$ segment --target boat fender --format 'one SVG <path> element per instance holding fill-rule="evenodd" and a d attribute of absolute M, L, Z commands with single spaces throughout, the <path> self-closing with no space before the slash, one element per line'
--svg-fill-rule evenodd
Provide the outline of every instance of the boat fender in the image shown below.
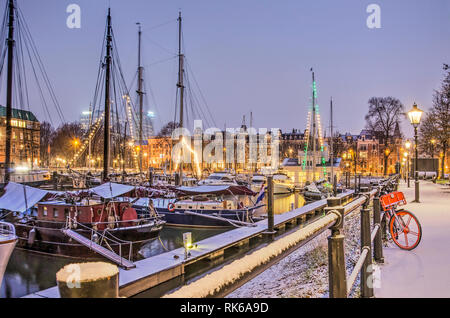
<path fill-rule="evenodd" d="M 108 228 L 113 229 L 114 229 L 115 225 L 115 217 L 113 215 L 109 215 L 111 216 L 108 216 Z"/>
<path fill-rule="evenodd" d="M 35 239 L 36 235 L 36 229 L 33 227 L 30 231 L 28 237 L 28 245 L 30 245 L 30 246 L 34 244 Z"/>
<path fill-rule="evenodd" d="M 97 233 L 94 233 L 92 237 L 92 241 L 98 244 L 98 238 L 99 240 Z"/>
<path fill-rule="evenodd" d="M 175 211 L 175 207 L 174 203 L 169 203 L 167 207 L 170 212 L 174 212 Z"/>

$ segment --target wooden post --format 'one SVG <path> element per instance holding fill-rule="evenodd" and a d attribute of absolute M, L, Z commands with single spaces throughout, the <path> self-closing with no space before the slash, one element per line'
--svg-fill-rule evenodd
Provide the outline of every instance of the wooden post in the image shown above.
<path fill-rule="evenodd" d="M 346 278 L 345 255 L 344 243 L 345 235 L 343 234 L 344 216 L 344 209 L 341 205 L 341 202 L 339 198 L 334 197 L 327 199 L 327 203 L 328 207 L 325 208 L 325 214 L 330 213 L 330 211 L 337 211 L 340 215 L 336 224 L 331 227 L 331 234 L 328 238 L 328 258 L 329 288 L 329 298 L 347 298 L 347 282 Z"/>
<path fill-rule="evenodd" d="M 57 272 L 56 277 L 61 298 L 119 298 L 119 271 L 117 266 L 104 262 L 91 262 L 89 263 L 80 263 L 67 265 Z"/>
<path fill-rule="evenodd" d="M 336 197 L 337 195 L 337 175 L 334 175 L 333 182 L 333 196 Z"/>

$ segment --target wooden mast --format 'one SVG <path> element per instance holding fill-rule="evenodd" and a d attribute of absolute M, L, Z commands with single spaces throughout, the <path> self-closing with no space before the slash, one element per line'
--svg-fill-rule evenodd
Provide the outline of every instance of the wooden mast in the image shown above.
<path fill-rule="evenodd" d="M 11 148 L 12 126 L 11 128 L 12 113 L 13 75 L 14 42 L 14 0 L 9 0 L 8 9 L 9 7 L 9 32 L 7 41 L 8 47 L 8 54 L 7 77 L 7 85 L 6 108 L 6 132 L 5 155 L 5 183 L 8 183 L 10 181 L 11 159 Z"/>
<path fill-rule="evenodd" d="M 180 114 L 179 125 L 182 130 L 183 127 L 183 121 L 184 113 L 183 115 L 184 99 L 184 85 L 183 81 L 184 73 L 184 56 L 181 51 L 182 41 L 182 19 L 181 12 L 179 12 L 178 23 L 179 21 L 179 33 L 178 40 L 179 48 L 178 52 L 179 60 L 179 64 L 178 81 L 177 86 L 180 90 Z M 183 175 L 183 147 L 181 147 L 180 155 L 179 172 L 179 185 L 182 185 Z"/>
<path fill-rule="evenodd" d="M 312 75 L 312 181 L 316 180 L 315 179 L 316 157 L 316 103 L 315 98 L 316 100 L 315 91 L 315 75 L 313 70 L 311 67 Z"/>
<path fill-rule="evenodd" d="M 108 181 L 109 174 L 110 152 L 110 102 L 111 104 L 110 95 L 110 84 L 111 62 L 111 44 L 112 40 L 110 7 L 108 10 L 107 23 L 106 51 L 105 64 L 106 69 L 105 78 L 105 107 L 104 130 L 104 150 L 103 173 L 103 180 L 104 182 Z"/>
<path fill-rule="evenodd" d="M 139 171 L 142 172 L 142 156 L 143 150 L 142 146 L 143 138 L 143 93 L 144 95 L 143 88 L 143 68 L 141 65 L 141 28 L 140 23 L 136 23 L 139 25 L 138 38 L 138 89 L 137 93 L 139 97 L 139 144 L 140 148 L 139 153 Z"/>
<path fill-rule="evenodd" d="M 331 175 L 330 182 L 333 183 L 334 181 L 334 151 L 333 146 L 334 148 L 333 141 L 333 116 L 333 101 L 331 96 L 330 101 L 330 123 L 331 121 L 330 130 L 330 161 L 331 167 L 330 165 Z"/>

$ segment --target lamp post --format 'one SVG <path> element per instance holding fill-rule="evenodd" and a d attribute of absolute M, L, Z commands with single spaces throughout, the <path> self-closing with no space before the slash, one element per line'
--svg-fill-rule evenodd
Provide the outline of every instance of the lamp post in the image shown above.
<path fill-rule="evenodd" d="M 386 148 L 384 152 L 385 156 L 385 160 L 384 165 L 385 163 L 384 172 L 385 178 L 388 174 L 388 165 L 390 152 L 391 152 L 389 148 Z"/>
<path fill-rule="evenodd" d="M 407 183 L 408 189 L 410 186 L 410 151 L 411 143 L 408 139 L 405 143 L 405 147 L 407 150 L 408 151 L 404 153 L 407 155 Z"/>
<path fill-rule="evenodd" d="M 423 111 L 418 108 L 416 103 L 414 103 L 413 108 L 408 112 L 408 116 L 411 123 L 414 128 L 415 148 L 415 163 L 414 167 L 415 185 L 415 200 L 412 202 L 416 202 L 419 203 L 419 190 L 418 169 L 418 140 L 417 129 L 420 123 L 421 117 L 422 117 Z"/>

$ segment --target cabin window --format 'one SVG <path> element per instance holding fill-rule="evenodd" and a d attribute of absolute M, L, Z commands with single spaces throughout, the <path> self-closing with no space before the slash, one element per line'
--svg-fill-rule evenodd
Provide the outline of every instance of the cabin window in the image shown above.
<path fill-rule="evenodd" d="M 59 213 L 58 214 L 58 209 L 54 208 L 53 211 L 53 217 L 56 218 L 58 217 Z"/>
<path fill-rule="evenodd" d="M 101 215 L 101 211 L 103 210 L 99 209 L 97 211 L 98 216 L 99 215 Z"/>
<path fill-rule="evenodd" d="M 47 216 L 48 215 L 47 211 L 47 207 L 43 207 L 43 216 Z"/>
<path fill-rule="evenodd" d="M 64 216 L 66 219 L 69 215 L 69 210 L 70 209 L 66 208 L 64 210 Z"/>
<path fill-rule="evenodd" d="M 192 209 L 192 206 L 187 207 L 190 209 Z"/>
<path fill-rule="evenodd" d="M 181 209 L 181 206 L 179 205 L 176 207 L 179 209 Z"/>

